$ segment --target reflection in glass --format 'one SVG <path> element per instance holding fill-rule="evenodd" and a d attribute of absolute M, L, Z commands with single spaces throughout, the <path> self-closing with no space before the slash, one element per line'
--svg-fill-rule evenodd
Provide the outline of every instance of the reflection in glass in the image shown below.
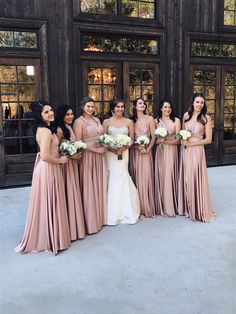
<path fill-rule="evenodd" d="M 139 69 L 130 69 L 129 74 L 129 81 L 130 85 L 133 84 L 141 84 L 141 75 L 142 71 Z"/>
<path fill-rule="evenodd" d="M 224 127 L 227 128 L 225 127 L 229 127 L 233 128 L 234 127 L 234 123 L 236 122 L 235 118 L 236 120 L 236 116 L 232 114 L 224 114 Z"/>
<path fill-rule="evenodd" d="M 25 85 L 19 85 L 18 91 L 19 93 L 19 100 L 22 101 L 32 101 L 34 100 L 36 95 L 35 94 L 35 86 L 33 85 L 23 84 Z"/>
<path fill-rule="evenodd" d="M 235 83 L 235 73 L 233 72 L 226 72 L 225 75 L 225 84 L 228 85 L 234 85 Z"/>
<path fill-rule="evenodd" d="M 208 115 L 212 118 L 211 119 L 212 128 L 214 128 L 215 124 L 215 115 L 214 114 L 210 114 Z M 213 131 L 214 131 L 214 130 L 213 129 Z"/>
<path fill-rule="evenodd" d="M 153 102 L 147 101 L 149 102 L 146 101 L 147 108 L 146 112 L 148 113 L 146 114 L 153 115 Z"/>
<path fill-rule="evenodd" d="M 153 70 L 143 70 L 142 73 L 142 84 L 153 84 Z"/>
<path fill-rule="evenodd" d="M 12 83 L 17 81 L 16 74 L 16 68 L 15 66 L 5 65 L 0 65 L 0 82 L 3 83 Z"/>
<path fill-rule="evenodd" d="M 236 45 L 232 44 L 223 44 L 222 53 L 223 56 L 228 57 L 236 57 Z"/>
<path fill-rule="evenodd" d="M 149 101 L 153 100 L 153 86 L 142 86 L 142 97 L 143 97 L 145 101 Z"/>
<path fill-rule="evenodd" d="M 138 1 L 126 0 L 121 0 L 121 15 L 126 16 L 134 17 L 138 17 Z"/>
<path fill-rule="evenodd" d="M 194 88 L 194 93 L 199 92 L 205 93 L 204 92 L 204 86 L 195 85 Z"/>
<path fill-rule="evenodd" d="M 224 107 L 224 112 L 226 113 L 230 113 L 234 112 L 234 108 L 235 102 L 234 100 L 225 100 Z"/>
<path fill-rule="evenodd" d="M 27 66 L 19 66 L 17 67 L 18 75 L 18 81 L 20 82 L 24 82 L 33 83 L 34 81 L 34 76 L 30 75 L 27 74 Z"/>
<path fill-rule="evenodd" d="M 193 77 L 193 81 L 194 85 L 199 85 L 203 84 L 204 80 L 204 75 L 203 71 L 197 70 L 195 71 L 194 72 Z"/>
<path fill-rule="evenodd" d="M 235 11 L 229 11 L 225 10 L 224 13 L 224 25 L 233 26 L 235 25 Z"/>
<path fill-rule="evenodd" d="M 141 86 L 130 86 L 129 91 L 130 100 L 133 101 L 137 98 L 140 97 L 141 97 Z"/>
<path fill-rule="evenodd" d="M 216 71 L 204 71 L 205 77 L 205 82 L 207 85 L 211 85 L 216 84 Z"/>
<path fill-rule="evenodd" d="M 215 90 L 215 86 L 206 86 L 205 93 L 206 99 L 215 99 L 216 95 Z"/>
<path fill-rule="evenodd" d="M 101 77 L 102 77 L 101 73 L 101 69 L 99 68 L 89 68 L 88 71 L 88 84 L 101 84 L 102 82 Z"/>
<path fill-rule="evenodd" d="M 15 119 L 10 119 L 12 120 L 5 120 L 3 127 L 3 133 L 4 137 L 17 137 L 19 134 L 19 121 Z"/>
<path fill-rule="evenodd" d="M 102 70 L 102 74 L 103 84 L 108 84 L 115 83 L 116 81 L 116 71 L 115 69 L 107 68 L 103 68 Z"/>
<path fill-rule="evenodd" d="M 141 38 L 112 36 L 93 34 L 82 34 L 82 47 L 84 51 L 96 52 L 119 53 L 147 54 L 154 54 L 159 55 L 158 43 L 158 39 L 149 39 L 151 38 L 145 39 Z"/>
<path fill-rule="evenodd" d="M 14 43 L 13 32 L 11 31 L 0 31 L 0 47 L 14 47 Z"/>
<path fill-rule="evenodd" d="M 235 6 L 235 0 L 224 0 L 224 9 L 227 10 L 235 10 L 236 9 Z"/>
<path fill-rule="evenodd" d="M 235 87 L 233 86 L 225 86 L 225 98 L 228 99 L 234 99 L 235 93 Z"/>
<path fill-rule="evenodd" d="M 92 85 L 88 86 L 88 93 L 89 97 L 90 97 L 95 101 L 100 101 L 102 98 L 101 86 L 97 85 Z"/>
<path fill-rule="evenodd" d="M 236 133 L 235 129 L 231 128 L 225 128 L 224 131 L 224 140 L 229 140 L 236 139 Z"/>
<path fill-rule="evenodd" d="M 36 33 L 32 32 L 14 32 L 15 43 L 15 47 L 26 48 L 37 48 L 37 40 Z"/>
<path fill-rule="evenodd" d="M 95 116 L 99 116 L 101 114 L 102 110 L 101 102 L 94 102 L 95 114 Z"/>
<path fill-rule="evenodd" d="M 1 100 L 2 102 L 7 101 L 17 101 L 17 85 L 15 84 L 1 84 Z"/>
<path fill-rule="evenodd" d="M 153 2 L 149 3 L 151 2 L 140 2 L 139 11 L 139 17 L 143 18 L 154 19 L 154 4 Z"/>
<path fill-rule="evenodd" d="M 103 89 L 103 99 L 107 101 L 109 101 L 115 97 L 115 86 L 104 86 Z"/>
<path fill-rule="evenodd" d="M 208 113 L 214 113 L 215 111 L 215 100 L 206 100 L 207 108 Z"/>

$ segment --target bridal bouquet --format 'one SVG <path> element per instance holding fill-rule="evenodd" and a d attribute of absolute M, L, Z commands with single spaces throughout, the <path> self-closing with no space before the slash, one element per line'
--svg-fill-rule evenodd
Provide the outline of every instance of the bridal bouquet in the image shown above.
<path fill-rule="evenodd" d="M 190 138 L 191 136 L 191 132 L 189 130 L 185 129 L 183 130 L 182 130 L 178 133 L 176 134 L 176 138 L 182 140 L 186 140 Z M 186 149 L 186 146 L 185 147 Z"/>
<path fill-rule="evenodd" d="M 140 145 L 144 145 L 145 147 L 150 143 L 150 139 L 145 135 L 142 135 L 140 136 L 136 139 L 134 143 Z"/>
<path fill-rule="evenodd" d="M 113 144 L 114 140 L 111 136 L 107 134 L 104 134 L 100 136 L 98 140 L 98 143 L 106 147 L 111 147 Z"/>
<path fill-rule="evenodd" d="M 116 135 L 113 139 L 113 143 L 111 147 L 114 148 L 119 148 L 129 145 L 131 145 L 131 138 L 128 136 L 124 134 L 120 134 Z M 118 160 L 122 160 L 123 159 L 122 155 L 118 155 Z"/>
<path fill-rule="evenodd" d="M 168 134 L 168 132 L 166 128 L 162 127 L 159 127 L 154 131 L 154 135 L 158 138 L 163 138 L 165 139 Z M 163 147 L 163 145 L 161 142 L 160 146 Z"/>
<path fill-rule="evenodd" d="M 59 148 L 59 151 L 61 155 L 71 157 L 75 154 L 79 152 L 83 152 L 87 147 L 86 143 L 85 143 L 82 141 L 68 142 L 70 141 L 65 141 L 63 142 L 62 142 Z"/>

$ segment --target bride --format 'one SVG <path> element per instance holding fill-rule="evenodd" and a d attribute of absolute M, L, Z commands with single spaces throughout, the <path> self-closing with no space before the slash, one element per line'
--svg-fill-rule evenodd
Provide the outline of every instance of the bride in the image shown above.
<path fill-rule="evenodd" d="M 106 153 L 106 157 L 108 173 L 107 216 L 107 225 L 128 224 L 134 224 L 139 221 L 140 211 L 140 205 L 137 191 L 128 171 L 129 151 L 129 147 L 125 146 L 120 148 L 110 148 Z M 111 136 L 115 136 L 119 134 L 124 134 L 130 136 L 133 142 L 134 136 L 134 127 L 132 121 L 123 117 L 125 106 L 123 100 L 118 99 L 111 102 L 110 105 L 110 109 L 113 116 L 103 121 L 104 132 Z M 122 160 L 118 160 L 118 155 L 122 155 Z"/>

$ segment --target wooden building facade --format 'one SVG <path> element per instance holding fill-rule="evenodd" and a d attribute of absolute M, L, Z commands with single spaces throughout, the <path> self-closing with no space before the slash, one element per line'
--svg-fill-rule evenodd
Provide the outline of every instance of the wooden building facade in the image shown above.
<path fill-rule="evenodd" d="M 209 114 L 212 118 L 214 130 L 213 143 L 206 148 L 208 165 L 236 164 L 236 0 L 49 0 L 1 0 L 0 5 L 0 187 L 30 183 L 36 149 L 31 127 L 30 103 L 37 99 L 49 100 L 54 107 L 62 103 L 72 104 L 77 113 L 77 107 L 82 97 L 88 95 L 94 98 L 98 117 L 105 117 L 108 110 L 108 101 L 115 96 L 123 98 L 127 105 L 127 115 L 132 109 L 132 101 L 141 95 L 147 101 L 149 114 L 156 116 L 159 100 L 164 97 L 170 97 L 179 116 L 188 108 L 194 91 L 203 91 L 206 95 Z"/>

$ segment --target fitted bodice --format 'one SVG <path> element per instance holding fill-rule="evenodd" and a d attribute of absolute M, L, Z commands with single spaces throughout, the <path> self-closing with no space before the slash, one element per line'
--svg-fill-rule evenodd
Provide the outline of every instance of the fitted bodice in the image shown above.
<path fill-rule="evenodd" d="M 51 156 L 56 157 L 56 158 L 59 157 L 59 142 L 58 138 L 55 133 L 53 134 L 51 134 L 51 141 L 49 151 Z M 38 142 L 39 147 L 40 147 L 40 143 Z M 41 147 L 40 150 L 41 152 Z M 40 156 L 40 151 L 39 154 Z"/>
<path fill-rule="evenodd" d="M 195 139 L 193 138 L 201 139 L 203 138 L 205 131 L 205 125 L 202 124 L 197 121 L 188 121 L 184 123 L 185 129 L 188 129 L 191 133 L 191 138 L 189 139 Z"/>
<path fill-rule="evenodd" d="M 168 133 L 167 138 L 168 139 L 173 139 L 175 137 L 176 133 L 174 122 L 171 119 L 167 121 L 163 121 L 161 118 L 158 123 L 158 127 L 161 127 L 166 129 Z"/>
<path fill-rule="evenodd" d="M 151 133 L 150 128 L 149 118 L 151 117 L 145 116 L 141 119 L 138 119 L 135 123 L 135 139 L 142 135 L 146 135 L 146 136 L 150 137 Z"/>
<path fill-rule="evenodd" d="M 115 136 L 119 134 L 129 135 L 129 131 L 128 127 L 124 126 L 126 127 L 119 127 L 109 126 L 108 129 L 108 133 L 109 135 L 114 137 Z"/>
<path fill-rule="evenodd" d="M 83 128 L 82 139 L 86 142 L 95 142 L 98 140 L 99 136 L 103 134 L 104 132 L 103 126 L 101 124 L 99 120 L 100 119 L 94 118 L 94 117 L 88 120 L 87 121 L 84 117 L 80 117 L 79 119 L 82 123 L 83 124 Z"/>

